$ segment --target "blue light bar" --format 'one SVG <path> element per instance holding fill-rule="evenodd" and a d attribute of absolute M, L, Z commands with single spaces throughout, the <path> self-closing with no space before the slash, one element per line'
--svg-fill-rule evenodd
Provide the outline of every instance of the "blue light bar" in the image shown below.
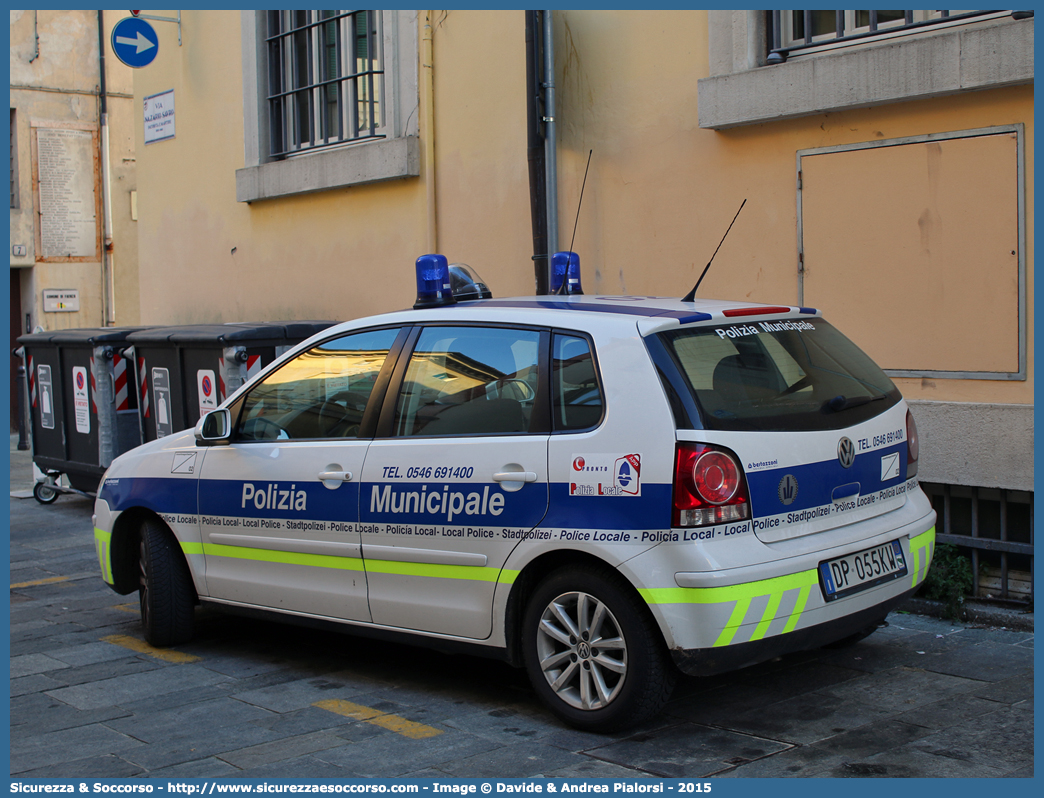
<path fill-rule="evenodd" d="M 554 295 L 559 293 L 564 281 L 566 287 L 560 292 L 566 294 L 583 295 L 580 277 L 580 263 L 578 254 L 574 252 L 563 251 L 552 254 L 552 267 L 550 293 Z"/>
<path fill-rule="evenodd" d="M 413 308 L 420 309 L 455 304 L 455 300 L 452 292 L 447 257 L 436 254 L 428 254 L 417 258 L 416 265 L 417 298 Z"/>

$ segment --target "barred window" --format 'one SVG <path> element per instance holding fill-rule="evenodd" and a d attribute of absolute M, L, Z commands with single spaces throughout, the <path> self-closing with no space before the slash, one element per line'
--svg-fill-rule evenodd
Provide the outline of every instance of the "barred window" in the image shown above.
<path fill-rule="evenodd" d="M 382 54 L 381 15 L 378 11 L 304 10 L 267 11 L 268 96 L 271 158 L 281 158 L 305 151 L 384 136 L 383 89 L 384 70 Z"/>
<path fill-rule="evenodd" d="M 862 40 L 892 34 L 915 33 L 922 29 L 972 21 L 984 15 L 994 15 L 1000 12 L 973 10 L 789 10 L 769 12 L 771 35 L 771 50 L 768 63 L 778 63 L 790 56 L 850 44 L 857 44 Z"/>

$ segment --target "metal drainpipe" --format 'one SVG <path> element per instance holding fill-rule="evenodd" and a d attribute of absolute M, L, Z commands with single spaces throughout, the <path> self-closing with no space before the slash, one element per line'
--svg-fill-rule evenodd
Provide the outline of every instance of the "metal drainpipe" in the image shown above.
<path fill-rule="evenodd" d="M 434 11 L 429 10 L 423 12 L 425 16 L 422 22 L 422 51 L 421 55 L 422 77 L 422 95 L 424 123 L 423 137 L 424 151 L 424 173 L 427 209 L 427 242 L 428 252 L 433 254 L 438 252 L 436 204 L 434 122 L 433 53 L 433 39 L 432 16 Z"/>
<path fill-rule="evenodd" d="M 29 63 L 33 63 L 40 56 L 39 44 L 38 21 L 38 10 L 33 10 L 33 28 L 35 43 L 34 57 L 29 60 Z"/>
<path fill-rule="evenodd" d="M 111 191 L 109 147 L 109 133 L 107 117 L 107 99 L 104 24 L 104 12 L 98 9 L 99 72 L 100 124 L 101 174 L 103 198 L 103 209 L 104 245 L 102 259 L 102 271 L 104 303 L 104 326 L 115 326 L 115 306 L 112 217 L 111 206 Z"/>
<path fill-rule="evenodd" d="M 546 172 L 542 116 L 542 99 L 541 78 L 543 67 L 541 56 L 542 29 L 538 11 L 529 9 L 525 12 L 526 58 L 527 154 L 528 162 L 535 290 L 536 295 L 546 295 L 548 291 L 548 265 L 546 223 Z"/>
<path fill-rule="evenodd" d="M 547 219 L 548 267 L 548 287 L 552 286 L 551 269 L 551 255 L 558 250 L 557 167 L 557 143 L 555 113 L 555 77 L 552 10 L 543 10 L 544 38 L 545 131 Z"/>

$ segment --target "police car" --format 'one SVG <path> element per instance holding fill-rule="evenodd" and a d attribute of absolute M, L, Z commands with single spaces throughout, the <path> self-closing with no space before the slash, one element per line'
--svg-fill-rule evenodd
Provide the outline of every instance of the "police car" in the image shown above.
<path fill-rule="evenodd" d="M 116 459 L 103 478 L 96 505 L 95 536 L 103 578 L 120 595 L 138 591 L 145 638 L 158 647 L 189 641 L 199 602 L 296 621 L 492 654 L 526 669 L 541 699 L 568 724 L 601 732 L 633 725 L 655 714 L 669 698 L 678 672 L 706 676 L 867 633 L 924 580 L 934 549 L 936 515 L 917 481 L 918 441 L 914 420 L 892 380 L 814 309 L 721 301 L 582 294 L 572 261 L 555 273 L 560 294 L 495 300 L 473 274 L 437 255 L 418 260 L 418 299 L 414 309 L 352 321 L 328 329 L 287 353 L 189 430 L 153 441 Z"/>

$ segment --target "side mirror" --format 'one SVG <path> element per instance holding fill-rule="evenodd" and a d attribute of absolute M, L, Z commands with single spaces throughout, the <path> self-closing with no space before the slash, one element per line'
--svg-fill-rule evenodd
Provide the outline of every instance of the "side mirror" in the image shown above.
<path fill-rule="evenodd" d="M 196 441 L 205 445 L 228 443 L 231 435 L 231 414 L 227 408 L 220 408 L 209 413 L 202 417 L 195 426 L 194 433 Z"/>

